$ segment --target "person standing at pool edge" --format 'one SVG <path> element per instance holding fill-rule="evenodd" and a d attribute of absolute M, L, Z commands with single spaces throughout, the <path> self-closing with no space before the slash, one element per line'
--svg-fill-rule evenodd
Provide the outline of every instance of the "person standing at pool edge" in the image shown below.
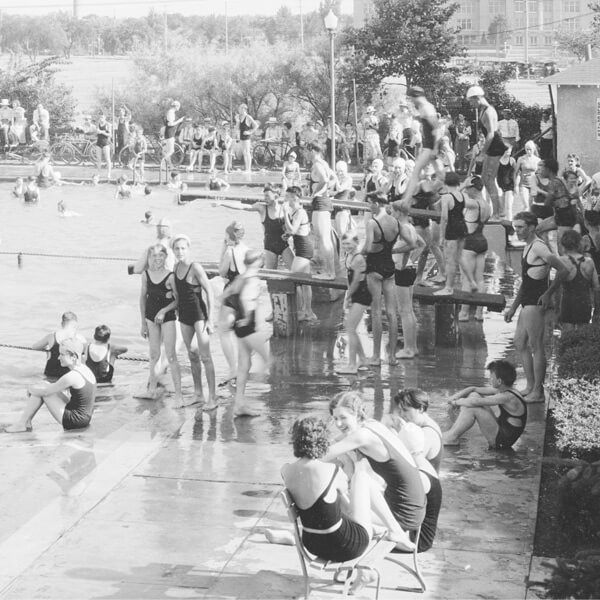
<path fill-rule="evenodd" d="M 212 318 L 213 296 L 212 288 L 202 265 L 197 262 L 191 261 L 189 254 L 191 243 L 187 235 L 179 234 L 172 240 L 172 246 L 177 262 L 174 270 L 178 304 L 179 319 L 182 336 L 186 345 L 191 366 L 196 401 L 204 404 L 200 409 L 212 410 L 217 409 L 215 371 L 210 349 L 210 334 L 213 330 Z M 208 386 L 208 399 L 205 405 L 202 387 L 202 363 L 205 367 Z M 198 349 L 192 348 L 193 337 L 197 337 Z M 206 296 L 206 304 L 203 297 L 203 291 Z"/>
<path fill-rule="evenodd" d="M 258 128 L 258 124 L 248 113 L 248 106 L 245 104 L 240 104 L 236 118 L 236 123 L 239 128 L 239 138 L 242 149 L 245 170 L 246 174 L 251 172 L 252 149 L 251 144 L 251 139 L 252 135 Z"/>
<path fill-rule="evenodd" d="M 514 340 L 515 349 L 520 353 L 527 382 L 526 388 L 522 393 L 526 402 L 544 402 L 544 382 L 546 370 L 546 360 L 544 344 L 545 320 L 545 312 L 548 308 L 552 293 L 548 293 L 549 282 L 548 278 L 551 267 L 557 270 L 556 276 L 562 280 L 568 277 L 569 271 L 562 261 L 554 255 L 545 243 L 536 236 L 537 218 L 532 212 L 520 212 L 514 217 L 513 226 L 520 241 L 525 242 L 521 264 L 522 281 L 512 305 L 505 313 L 505 321 L 510 322 L 519 306 L 522 306 L 517 323 Z"/>
<path fill-rule="evenodd" d="M 106 163 L 107 169 L 107 178 L 109 182 L 111 178 L 111 171 L 112 167 L 111 160 L 111 146 L 112 126 L 106 119 L 105 115 L 102 113 L 99 118 L 97 126 L 96 154 L 97 160 L 97 170 L 99 176 L 101 169 L 103 159 Z"/>

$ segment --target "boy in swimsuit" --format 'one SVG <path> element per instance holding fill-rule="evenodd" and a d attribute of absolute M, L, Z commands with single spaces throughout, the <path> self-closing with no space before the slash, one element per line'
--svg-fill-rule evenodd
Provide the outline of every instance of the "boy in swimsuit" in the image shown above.
<path fill-rule="evenodd" d="M 506 360 L 499 360 L 488 363 L 487 368 L 490 372 L 490 386 L 482 387 L 470 386 L 456 393 L 448 400 L 451 406 L 460 408 L 460 413 L 450 430 L 443 432 L 442 437 L 445 446 L 459 446 L 459 438 L 477 423 L 492 449 L 510 449 L 524 431 L 527 419 L 527 405 L 523 396 L 513 388 L 516 377 L 516 368 Z"/>
<path fill-rule="evenodd" d="M 111 335 L 111 331 L 109 327 L 105 325 L 100 325 L 95 328 L 93 341 L 87 347 L 85 352 L 86 356 L 86 365 L 93 373 L 96 379 L 97 383 L 111 383 L 114 373 L 114 363 L 119 356 L 127 352 L 127 347 L 109 343 Z"/>

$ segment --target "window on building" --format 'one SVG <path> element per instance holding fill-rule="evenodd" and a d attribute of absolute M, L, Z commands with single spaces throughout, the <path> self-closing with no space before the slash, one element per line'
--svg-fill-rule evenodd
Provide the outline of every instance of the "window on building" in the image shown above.
<path fill-rule="evenodd" d="M 574 18 L 570 18 L 572 19 L 566 19 L 564 23 L 564 29 L 569 32 L 577 32 L 578 30 L 578 20 Z"/>
<path fill-rule="evenodd" d="M 580 0 L 564 0 L 563 11 L 566 13 L 576 13 L 580 12 Z"/>
<path fill-rule="evenodd" d="M 530 35 L 529 40 L 530 45 L 535 46 L 538 44 L 538 37 L 536 36 L 531 36 Z"/>
<path fill-rule="evenodd" d="M 519 46 L 523 46 L 524 41 L 523 36 L 524 35 L 516 35 L 515 38 L 515 45 Z"/>
<path fill-rule="evenodd" d="M 492 17 L 499 14 L 505 14 L 505 0 L 489 0 L 489 13 Z"/>
<path fill-rule="evenodd" d="M 472 28 L 472 19 L 470 18 L 459 18 L 457 23 L 459 28 L 462 30 L 471 30 Z"/>
<path fill-rule="evenodd" d="M 545 36 L 544 39 L 544 45 L 548 46 L 552 46 L 554 42 L 554 37 L 552 36 Z"/>
<path fill-rule="evenodd" d="M 552 15 L 554 11 L 553 9 L 554 1 L 552 0 L 543 0 L 543 12 L 547 15 Z"/>
<path fill-rule="evenodd" d="M 459 5 L 458 13 L 460 14 L 464 14 L 469 15 L 473 14 L 474 6 L 474 0 L 463 0 Z"/>

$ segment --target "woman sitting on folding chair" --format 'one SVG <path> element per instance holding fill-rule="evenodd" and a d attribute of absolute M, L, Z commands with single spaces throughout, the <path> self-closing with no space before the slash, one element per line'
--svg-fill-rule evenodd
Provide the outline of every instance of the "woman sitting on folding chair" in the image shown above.
<path fill-rule="evenodd" d="M 322 559 L 338 562 L 343 562 L 360 557 L 368 547 L 372 535 L 371 510 L 378 512 L 378 505 L 386 508 L 382 497 L 369 473 L 369 467 L 365 460 L 359 460 L 355 463 L 349 491 L 349 503 L 343 501 L 348 485 L 347 479 L 339 467 L 320 460 L 329 451 L 329 432 L 326 423 L 321 418 L 309 416 L 296 420 L 292 428 L 292 441 L 296 462 L 284 465 L 282 472 L 285 485 L 296 504 L 302 525 L 302 542 L 309 552 Z M 390 540 L 400 542 L 405 539 L 405 535 L 391 518 L 392 528 L 387 535 Z M 341 509 L 345 503 L 348 507 L 347 513 Z M 372 501 L 379 495 L 379 500 Z"/>

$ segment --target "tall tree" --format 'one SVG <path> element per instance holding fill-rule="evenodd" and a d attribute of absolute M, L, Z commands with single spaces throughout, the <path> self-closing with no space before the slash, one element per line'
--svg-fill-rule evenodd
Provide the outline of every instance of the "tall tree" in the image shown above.
<path fill-rule="evenodd" d="M 377 84 L 383 77 L 405 75 L 409 85 L 425 85 L 433 82 L 447 71 L 448 61 L 454 56 L 461 54 L 461 48 L 457 43 L 454 29 L 448 24 L 459 5 L 446 0 L 374 0 L 374 15 L 362 29 L 349 28 L 344 39 L 347 45 L 353 47 L 359 66 L 357 80 L 364 82 L 370 81 L 371 85 Z"/>
<path fill-rule="evenodd" d="M 600 46 L 600 32 L 588 31 L 579 31 L 575 32 L 563 31 L 559 31 L 556 35 L 557 48 L 561 51 L 576 56 L 580 62 L 585 58 L 588 45 L 594 48 Z"/>

